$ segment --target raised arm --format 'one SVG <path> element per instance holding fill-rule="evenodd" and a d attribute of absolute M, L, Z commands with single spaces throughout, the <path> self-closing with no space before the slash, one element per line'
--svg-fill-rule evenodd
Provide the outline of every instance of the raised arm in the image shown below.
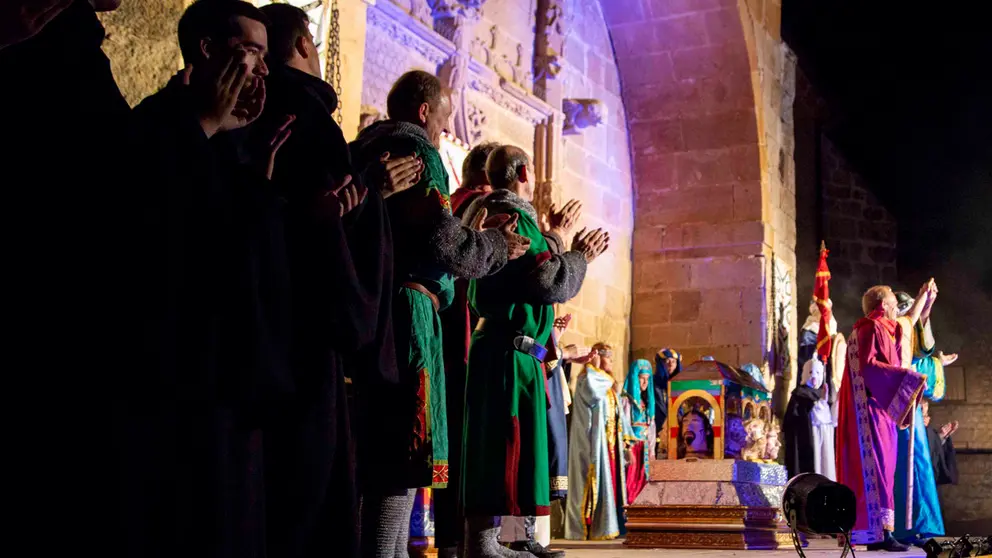
<path fill-rule="evenodd" d="M 908 419 L 925 386 L 926 377 L 912 370 L 893 365 L 881 359 L 881 355 L 885 354 L 883 343 L 890 342 L 888 333 L 882 325 L 876 323 L 872 326 L 862 326 L 855 332 L 858 344 L 858 363 L 860 367 L 860 373 L 869 392 L 888 413 L 901 429 L 909 425 Z"/>
<path fill-rule="evenodd" d="M 556 254 L 552 252 L 552 246 L 550 243 L 547 250 L 536 254 L 533 261 L 536 266 L 526 277 L 524 288 L 530 299 L 549 304 L 566 302 L 578 294 L 585 276 L 587 265 L 586 259 L 581 252 L 575 250 Z M 535 239 L 542 236 L 536 224 L 532 220 L 521 217 L 518 223 L 518 231 L 525 237 Z M 560 243 L 556 243 L 554 247 L 560 249 Z"/>

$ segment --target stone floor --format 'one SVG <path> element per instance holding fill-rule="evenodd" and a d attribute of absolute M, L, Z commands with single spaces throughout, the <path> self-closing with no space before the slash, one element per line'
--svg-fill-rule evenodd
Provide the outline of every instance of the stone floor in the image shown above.
<path fill-rule="evenodd" d="M 661 549 L 651 550 L 626 548 L 619 541 L 601 542 L 585 542 L 554 540 L 552 548 L 567 549 L 567 558 L 718 558 L 727 558 L 735 556 L 750 558 L 761 556 L 770 556 L 778 558 L 787 558 L 798 555 L 791 549 L 773 551 L 763 550 L 740 551 L 736 550 L 674 549 Z M 825 540 L 813 541 L 804 551 L 807 558 L 838 558 L 842 552 L 833 541 Z M 914 549 L 909 552 L 898 554 L 862 551 L 856 553 L 856 558 L 877 557 L 925 558 L 926 554 L 922 550 Z"/>

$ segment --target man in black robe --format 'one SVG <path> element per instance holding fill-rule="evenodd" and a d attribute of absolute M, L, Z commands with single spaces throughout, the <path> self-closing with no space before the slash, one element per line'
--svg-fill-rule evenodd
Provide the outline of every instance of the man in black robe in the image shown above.
<path fill-rule="evenodd" d="M 264 15 L 248 2 L 202 0 L 191 5 L 179 22 L 178 36 L 186 68 L 134 110 L 129 148 L 135 207 L 141 210 L 146 232 L 137 263 L 141 266 L 144 351 L 128 381 L 126 457 L 122 470 L 127 553 L 132 556 L 205 556 L 251 558 L 265 553 L 261 425 L 272 407 L 294 390 L 288 364 L 290 300 L 283 223 L 283 202 L 266 179 L 266 164 L 255 165 L 242 146 L 241 130 L 259 116 L 264 105 L 267 39 Z"/>
<path fill-rule="evenodd" d="M 319 59 L 304 10 L 287 4 L 273 4 L 261 8 L 267 18 L 270 50 L 265 114 L 254 126 L 264 153 L 266 141 L 277 134 L 287 115 L 295 116 L 291 136 L 279 151 L 272 182 L 287 202 L 286 227 L 292 290 L 292 321 L 291 366 L 296 390 L 273 414 L 264 430 L 268 555 L 281 557 L 358 556 L 358 498 L 343 357 L 369 346 L 375 338 L 380 299 L 377 291 L 379 280 L 360 275 L 355 266 L 334 192 L 342 190 L 346 211 L 358 198 L 358 189 L 350 183 L 353 174 L 347 142 L 333 116 L 339 101 L 333 88 L 321 79 Z M 377 250 L 374 238 L 355 245 L 356 250 Z"/>
<path fill-rule="evenodd" d="M 820 392 L 805 383 L 801 383 L 792 391 L 783 420 L 782 427 L 785 453 L 784 460 L 790 478 L 802 473 L 815 473 L 813 430 L 811 415 L 815 405 L 821 398 Z"/>
<path fill-rule="evenodd" d="M 115 479 L 112 411 L 119 387 L 116 382 L 129 345 L 121 300 L 128 285 L 120 242 L 127 237 L 121 218 L 125 213 L 113 175 L 130 109 L 122 97 L 101 47 L 105 33 L 94 11 L 116 9 L 117 0 L 4 0 L 0 6 L 0 127 L 4 140 L 0 163 L 5 194 L 4 241 L 4 294 L 6 392 L 18 402 L 18 417 L 5 432 L 7 476 L 12 479 L 6 499 L 22 518 L 35 518 L 12 530 L 30 539 L 34 553 L 56 555 L 55 548 L 71 540 L 73 547 L 110 548 L 116 539 L 108 503 L 116 500 L 111 492 Z"/>

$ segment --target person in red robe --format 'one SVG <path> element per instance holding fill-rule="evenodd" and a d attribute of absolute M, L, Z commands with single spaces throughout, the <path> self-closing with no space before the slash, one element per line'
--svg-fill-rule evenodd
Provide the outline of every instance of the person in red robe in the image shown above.
<path fill-rule="evenodd" d="M 856 521 L 852 534 L 852 544 L 869 544 L 869 550 L 904 551 L 909 548 L 897 542 L 892 536 L 895 519 L 894 484 L 897 454 L 897 430 L 910 427 L 914 409 L 921 396 L 926 380 L 925 376 L 901 366 L 900 351 L 901 336 L 896 319 L 898 302 L 889 286 L 874 286 L 863 295 L 862 304 L 865 317 L 856 322 L 848 344 L 847 371 L 840 389 L 837 437 L 837 465 L 838 481 L 854 491 L 857 500 Z M 932 286 L 932 281 L 922 286 L 921 296 L 925 295 Z"/>

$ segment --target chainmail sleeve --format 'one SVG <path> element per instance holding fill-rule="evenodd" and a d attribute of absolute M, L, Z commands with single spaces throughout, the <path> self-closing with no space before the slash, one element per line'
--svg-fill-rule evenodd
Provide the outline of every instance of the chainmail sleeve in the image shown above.
<path fill-rule="evenodd" d="M 578 293 L 583 283 L 587 267 L 587 263 L 583 255 L 576 251 L 571 251 L 558 255 L 553 255 L 532 272 L 532 276 L 525 282 L 530 297 L 546 304 L 563 303 L 575 297 Z"/>
<path fill-rule="evenodd" d="M 434 261 L 456 276 L 472 279 L 484 277 L 500 270 L 507 263 L 507 243 L 501 231 L 497 229 L 477 231 L 462 225 L 461 220 L 450 215 L 445 215 L 437 221 L 430 241 Z"/>

